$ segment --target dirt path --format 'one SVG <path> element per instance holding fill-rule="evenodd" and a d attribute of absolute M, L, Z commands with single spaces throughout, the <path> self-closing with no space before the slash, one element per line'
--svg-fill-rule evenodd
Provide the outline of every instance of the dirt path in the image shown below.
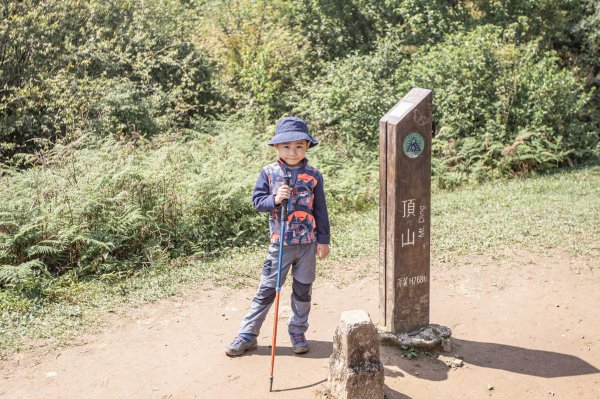
<path fill-rule="evenodd" d="M 241 358 L 227 358 L 222 349 L 232 338 L 253 294 L 253 289 L 238 291 L 205 287 L 195 292 L 116 315 L 104 333 L 86 338 L 86 344 L 41 354 L 33 352 L 18 354 L 0 364 L 0 398 L 22 399 L 49 398 L 311 398 L 326 386 L 328 358 L 332 349 L 332 336 L 341 311 L 359 308 L 367 310 L 376 322 L 378 315 L 378 280 L 375 272 L 367 277 L 338 289 L 332 282 L 318 280 L 314 292 L 309 334 L 311 350 L 306 356 L 293 356 L 285 333 L 285 320 L 281 321 L 274 387 L 275 393 L 269 394 L 268 374 L 272 320 L 268 319 L 259 338 L 259 349 Z M 574 261 L 561 252 L 542 257 L 521 251 L 500 253 L 496 260 L 481 257 L 465 259 L 456 267 L 435 267 L 432 272 L 431 321 L 451 328 L 454 334 L 452 354 L 464 358 L 464 367 L 451 369 L 438 359 L 426 355 L 414 360 L 402 359 L 399 349 L 382 347 L 382 360 L 386 369 L 386 397 L 391 399 L 426 398 L 600 398 L 600 259 Z M 289 288 L 284 288 L 283 312 L 287 313 Z M 340 276 L 351 276 L 350 271 L 341 267 Z"/>

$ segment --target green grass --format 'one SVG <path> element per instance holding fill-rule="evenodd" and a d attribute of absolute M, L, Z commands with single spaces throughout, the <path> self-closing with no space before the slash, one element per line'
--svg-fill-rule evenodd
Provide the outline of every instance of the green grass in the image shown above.
<path fill-rule="evenodd" d="M 526 248 L 542 253 L 551 249 L 565 250 L 573 257 L 600 258 L 600 167 L 593 166 L 522 180 L 498 181 L 453 191 L 434 191 L 432 198 L 432 263 L 434 267 L 441 262 L 452 265 L 459 262 L 460 258 L 474 254 L 491 254 L 503 248 Z M 135 275 L 125 278 L 108 275 L 103 278 L 81 282 L 68 274 L 50 283 L 48 287 L 50 303 L 40 302 L 34 298 L 24 298 L 9 290 L 0 291 L 0 355 L 6 358 L 11 352 L 35 345 L 66 344 L 83 331 L 99 329 L 103 322 L 100 316 L 123 306 L 138 306 L 161 298 L 177 295 L 185 286 L 195 289 L 205 282 L 237 288 L 256 285 L 258 272 L 264 256 L 264 248 L 260 246 L 229 249 L 218 258 L 208 261 L 189 257 L 147 268 Z M 378 209 L 332 217 L 333 242 L 331 257 L 320 265 L 320 278 L 334 276 L 336 268 L 343 264 L 360 264 L 362 258 L 376 258 L 378 251 Z M 357 279 L 365 275 L 365 270 L 356 270 Z"/>
<path fill-rule="evenodd" d="M 524 247 L 544 249 L 554 248 L 568 251 L 573 255 L 598 253 L 600 234 L 600 167 L 596 166 L 569 172 L 561 172 L 546 176 L 502 182 L 494 182 L 453 192 L 435 193 L 432 197 L 432 254 L 435 259 L 448 255 L 461 255 L 473 253 L 482 253 L 499 248 Z"/>
<path fill-rule="evenodd" d="M 432 195 L 431 250 L 433 262 L 470 254 L 480 254 L 504 248 L 520 247 L 542 251 L 553 248 L 567 251 L 573 256 L 590 256 L 600 254 L 600 166 L 595 166 L 519 180 L 497 181 L 453 191 L 434 190 Z M 378 208 L 363 213 L 345 215 L 334 220 L 332 224 L 334 250 L 331 257 L 332 261 L 364 256 L 377 256 L 378 236 Z"/>

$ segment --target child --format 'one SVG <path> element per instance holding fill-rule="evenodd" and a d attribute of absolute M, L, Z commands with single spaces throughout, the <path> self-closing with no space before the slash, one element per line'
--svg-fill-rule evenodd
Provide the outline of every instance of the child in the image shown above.
<path fill-rule="evenodd" d="M 321 172 L 308 164 L 305 155 L 306 149 L 319 144 L 308 132 L 308 126 L 302 119 L 294 117 L 284 117 L 277 122 L 275 136 L 269 142 L 278 152 L 278 161 L 266 166 L 261 170 L 253 192 L 253 204 L 258 211 L 271 213 L 269 217 L 271 242 L 266 260 L 263 266 L 258 290 L 251 304 L 250 310 L 242 320 L 238 334 L 226 348 L 226 355 L 237 356 L 257 347 L 257 336 L 268 312 L 275 298 L 278 267 L 279 245 L 280 239 L 284 239 L 281 282 L 282 286 L 291 267 L 293 278 L 291 304 L 292 313 L 288 323 L 288 330 L 295 354 L 308 353 L 309 347 L 304 334 L 308 328 L 308 316 L 310 311 L 312 286 L 316 272 L 316 255 L 322 260 L 329 255 L 330 228 Z M 280 214 L 281 202 L 287 199 L 290 201 L 284 237 L 280 237 Z M 285 185 L 284 178 L 289 177 L 290 185 Z"/>

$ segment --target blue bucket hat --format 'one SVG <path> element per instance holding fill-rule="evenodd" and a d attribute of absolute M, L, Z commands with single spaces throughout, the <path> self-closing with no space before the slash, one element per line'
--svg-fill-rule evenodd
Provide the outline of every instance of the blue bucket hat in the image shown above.
<path fill-rule="evenodd" d="M 297 117 L 283 117 L 276 123 L 275 136 L 267 143 L 270 145 L 285 143 L 301 140 L 305 140 L 309 141 L 309 148 L 317 145 L 318 141 L 308 133 L 308 127 L 305 121 Z"/>

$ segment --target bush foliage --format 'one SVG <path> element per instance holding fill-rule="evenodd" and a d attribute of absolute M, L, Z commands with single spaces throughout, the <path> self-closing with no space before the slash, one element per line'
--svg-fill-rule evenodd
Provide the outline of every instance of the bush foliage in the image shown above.
<path fill-rule="evenodd" d="M 323 72 L 301 91 L 295 107 L 296 113 L 305 117 L 315 129 L 332 141 L 342 143 L 347 150 L 354 153 L 375 152 L 378 141 L 378 121 L 393 104 L 398 101 L 398 85 L 403 80 L 397 80 L 396 72 L 409 57 L 396 42 L 384 39 L 377 45 L 377 50 L 368 55 L 354 53 L 343 59 L 330 63 Z"/>
<path fill-rule="evenodd" d="M 170 257 L 194 254 L 200 256 L 213 254 L 224 246 L 253 243 L 264 236 L 264 218 L 252 209 L 248 196 L 260 165 L 255 151 L 248 151 L 248 143 L 256 144 L 256 139 L 242 131 L 237 134 L 222 130 L 220 134 L 185 140 L 177 138 L 134 144 L 113 139 L 95 141 L 86 135 L 66 146 L 57 145 L 38 161 L 41 165 L 3 178 L 0 200 L 0 265 L 10 271 L 21 270 L 13 279 L 4 278 L 4 284 L 16 284 L 27 272 L 32 277 L 41 272 L 50 275 L 59 275 L 72 270 L 78 275 L 127 273 Z M 213 150 L 227 156 L 218 161 L 213 158 Z"/>
<path fill-rule="evenodd" d="M 277 3 L 242 0 L 210 8 L 207 12 L 207 19 L 202 36 L 199 40 L 216 66 L 219 76 L 217 83 L 220 90 L 228 96 L 230 108 L 243 114 L 254 121 L 271 120 L 290 109 L 288 98 L 290 93 L 296 91 L 311 70 L 310 58 L 307 53 L 308 43 L 298 30 L 289 28 L 282 23 L 283 14 Z"/>
<path fill-rule="evenodd" d="M 200 49 L 191 43 L 190 11 L 177 0 L 143 2 L 138 0 L 110 1 L 51 0 L 41 1 L 4 2 L 0 25 L 0 161 L 18 152 L 35 150 L 43 140 L 76 139 L 81 132 L 90 132 L 96 135 L 147 135 L 193 126 L 194 119 L 213 113 L 212 103 L 218 99 L 211 81 L 211 69 Z"/>
<path fill-rule="evenodd" d="M 485 178 L 527 173 L 533 170 L 547 170 L 591 156 L 598 137 L 585 118 L 585 108 L 591 98 L 573 72 L 560 67 L 555 52 L 543 50 L 538 42 L 522 42 L 515 31 L 498 29 L 492 26 L 485 26 L 470 32 L 451 35 L 442 43 L 421 50 L 412 57 L 411 62 L 403 67 L 401 73 L 409 77 L 402 87 L 404 91 L 413 86 L 433 88 L 435 95 L 436 132 L 433 144 L 438 176 L 447 173 Z"/>
<path fill-rule="evenodd" d="M 265 145 L 265 136 L 239 127 L 231 123 L 210 124 L 213 135 L 166 137 L 136 143 L 110 138 L 98 140 L 88 134 L 67 145 L 56 145 L 41 158 L 35 156 L 28 159 L 39 166 L 5 176 L 0 191 L 0 286 L 15 288 L 29 294 L 43 292 L 44 276 L 51 277 L 69 273 L 77 279 L 100 274 L 106 278 L 126 276 L 142 268 L 183 256 L 209 257 L 217 255 L 226 247 L 268 242 L 266 215 L 255 212 L 250 200 L 250 194 L 261 166 L 272 161 L 274 151 Z M 376 170 L 348 161 L 348 167 L 342 171 L 336 170 L 339 160 L 334 151 L 315 151 L 314 161 L 328 176 L 325 183 L 331 198 L 328 206 L 335 215 L 343 208 L 364 209 L 376 194 L 378 186 L 372 183 Z M 357 179 L 347 174 L 351 169 L 364 185 L 356 190 Z"/>

